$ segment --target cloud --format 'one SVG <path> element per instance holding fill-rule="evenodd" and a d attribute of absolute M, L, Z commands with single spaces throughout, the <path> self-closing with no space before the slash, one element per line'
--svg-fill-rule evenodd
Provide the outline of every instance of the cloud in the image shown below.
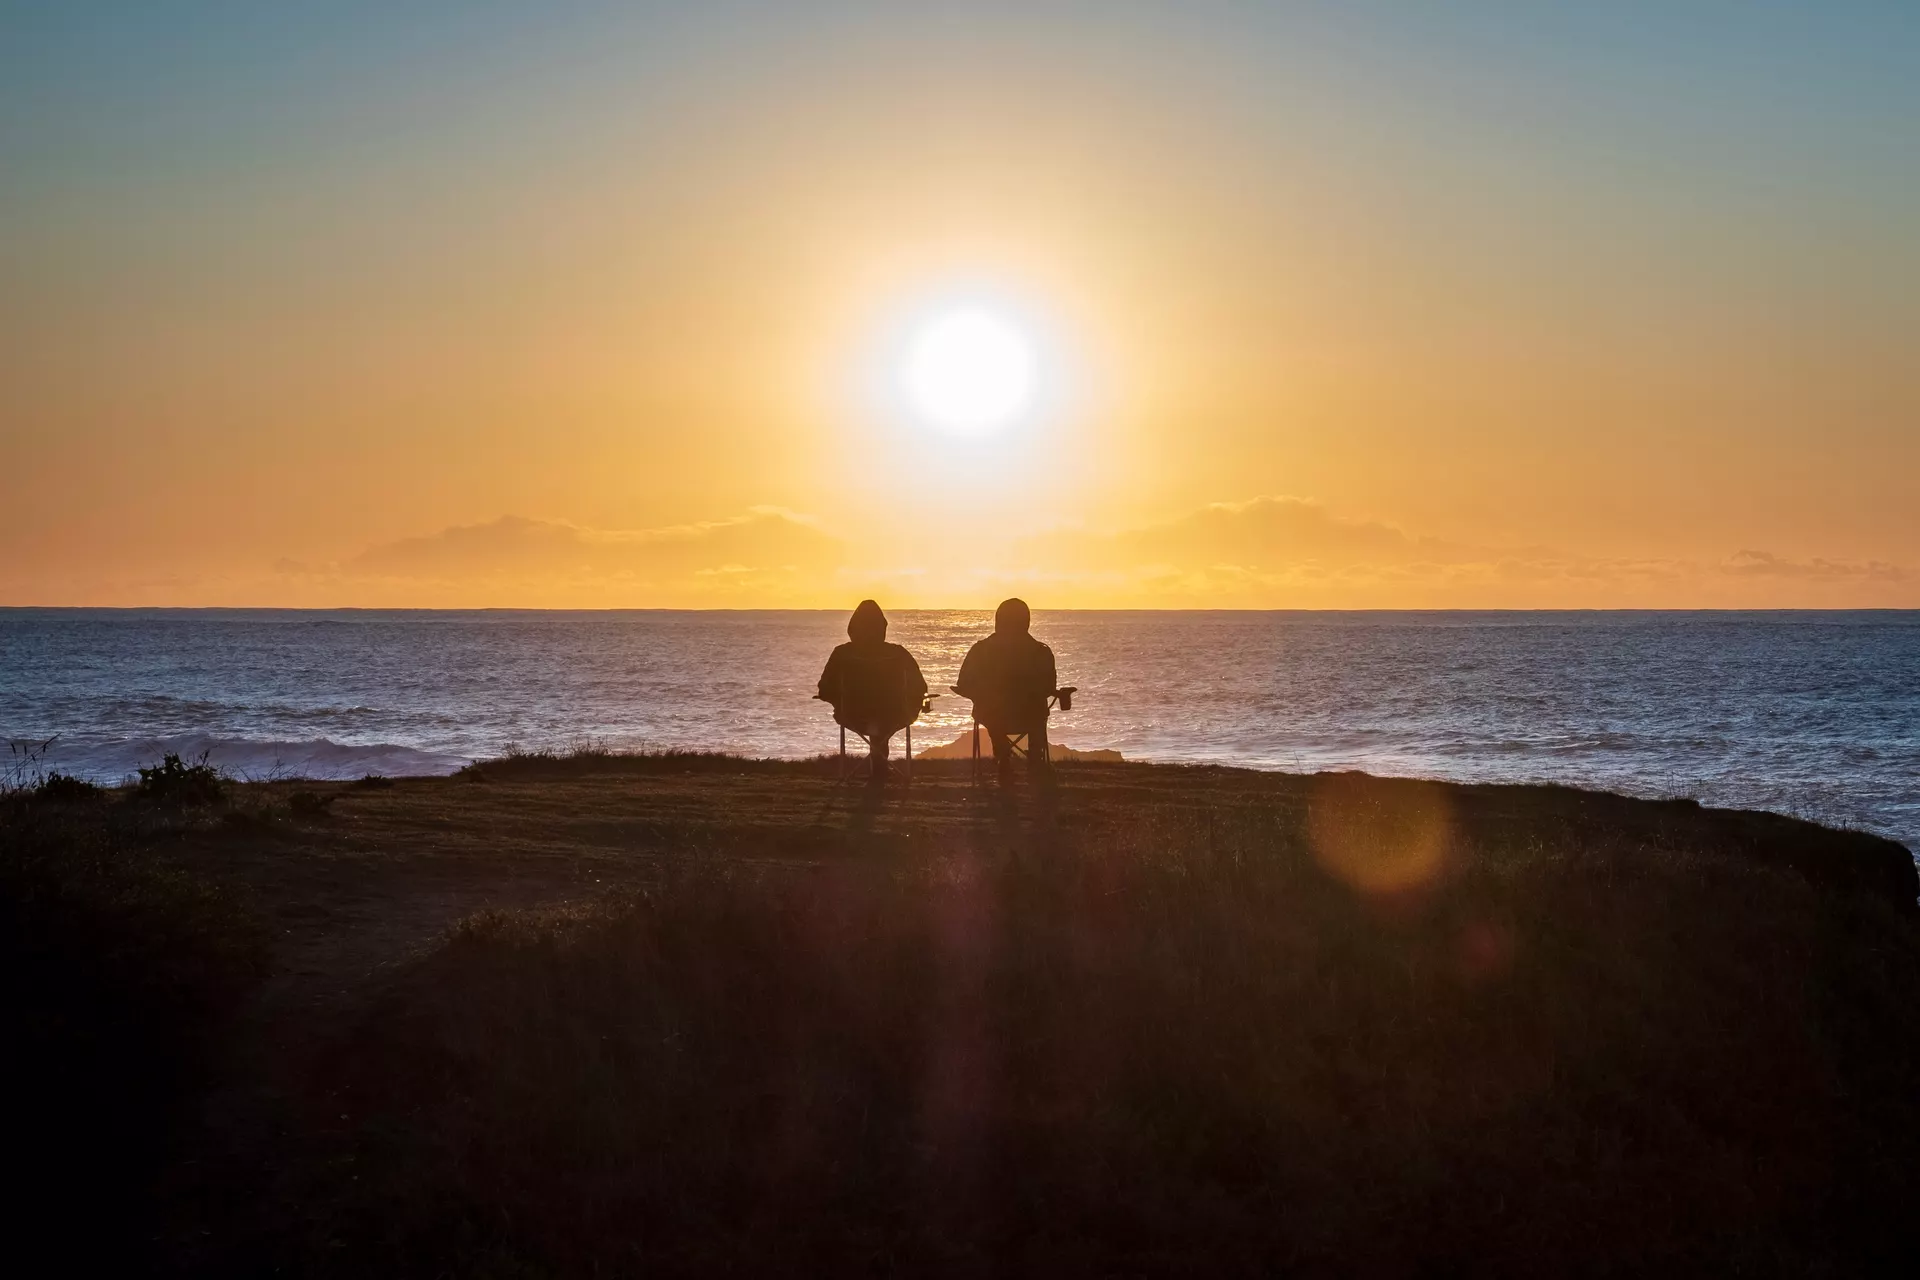
<path fill-rule="evenodd" d="M 1806 560 L 1796 560 L 1757 550 L 1740 550 L 1719 568 L 1729 576 L 1813 580 L 1867 580 L 1885 582 L 1905 582 L 1908 573 L 1899 566 L 1879 560 L 1861 562 L 1839 561 L 1818 557 Z"/>
<path fill-rule="evenodd" d="M 480 604 L 676 606 L 698 604 L 762 603 L 810 595 L 836 572 L 844 555 L 841 542 L 806 518 L 779 508 L 757 508 L 727 519 L 636 530 L 597 529 L 568 522 L 510 516 L 376 545 L 338 565 L 316 570 L 289 560 L 276 563 L 276 571 L 360 595 L 399 599 L 410 592 L 423 600 Z"/>
<path fill-rule="evenodd" d="M 1920 574 L 1888 560 L 1809 557 L 1748 548 L 1720 557 L 1605 556 L 1551 548 L 1454 542 L 1380 520 L 1345 515 L 1307 497 L 1266 496 L 1203 505 L 1169 519 L 1116 529 L 1061 528 L 994 550 L 957 528 L 920 541 L 890 536 L 846 540 L 807 516 L 774 507 L 753 508 L 727 518 L 637 529 L 612 529 L 511 515 L 381 543 L 335 563 L 287 557 L 246 570 L 218 565 L 184 567 L 179 573 L 131 572 L 91 578 L 29 560 L 0 566 L 0 599 L 26 604 L 185 604 L 259 606 L 646 608 L 751 607 L 843 608 L 869 594 L 893 607 L 986 607 L 1012 593 L 1058 608 L 1909 608 L 1920 606 Z M 848 555 L 885 558 L 863 564 Z"/>
<path fill-rule="evenodd" d="M 1215 503 L 1173 519 L 1115 531 L 1064 529 L 1037 536 L 1023 545 L 1024 582 L 1078 602 L 1195 607 L 1781 607 L 1794 605 L 1856 607 L 1887 603 L 1886 586 L 1911 580 L 1905 570 L 1889 562 L 1791 558 L 1748 549 L 1719 562 L 1679 558 L 1590 556 L 1547 548 L 1475 546 L 1422 535 L 1387 523 L 1341 516 L 1310 499 L 1268 495 L 1243 502 Z"/>
<path fill-rule="evenodd" d="M 1317 502 L 1292 496 L 1265 496 L 1242 502 L 1214 503 L 1169 521 L 1118 531 L 1057 530 L 1030 540 L 1026 549 L 1037 561 L 1079 564 L 1093 569 L 1149 566 L 1168 570 L 1293 564 L 1401 563 L 1413 559 L 1447 558 L 1452 550 L 1437 540 L 1415 538 L 1390 524 L 1338 517 Z"/>
<path fill-rule="evenodd" d="M 246 602 L 295 594 L 303 603 L 479 607 L 837 607 L 871 593 L 896 606 L 979 606 L 1013 593 L 1053 607 L 1396 608 L 1866 607 L 1913 604 L 1913 575 L 1892 562 L 1802 558 L 1749 548 L 1720 559 L 1600 556 L 1542 547 L 1476 545 L 1434 537 L 1380 520 L 1347 516 L 1303 496 L 1263 496 L 1244 501 L 1211 503 L 1166 520 L 1114 529 L 1061 528 L 1025 540 L 1007 560 L 880 568 L 848 565 L 849 544 L 805 516 L 777 508 L 756 508 L 725 519 L 623 531 L 512 515 L 376 545 L 337 565 L 276 564 L 279 591 L 246 595 Z"/>
<path fill-rule="evenodd" d="M 639 530 L 599 530 L 564 522 L 505 516 L 488 523 L 449 527 L 434 534 L 371 547 L 345 564 L 347 572 L 372 575 L 422 577 L 548 573 L 675 575 L 722 569 L 741 570 L 817 569 L 838 565 L 841 543 L 801 516 L 777 508 L 758 508 L 730 519 Z"/>

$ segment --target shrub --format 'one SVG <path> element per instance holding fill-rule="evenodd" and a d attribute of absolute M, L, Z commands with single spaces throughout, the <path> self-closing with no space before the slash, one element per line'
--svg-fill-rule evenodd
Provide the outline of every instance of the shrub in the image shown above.
<path fill-rule="evenodd" d="M 324 817 L 337 796 L 333 795 L 323 796 L 317 793 L 303 790 L 294 792 L 289 798 L 289 808 L 295 816 L 309 818 Z"/>
<path fill-rule="evenodd" d="M 56 771 L 47 775 L 34 792 L 37 798 L 63 803 L 81 803 L 101 800 L 105 794 L 104 789 L 89 781 Z"/>
<path fill-rule="evenodd" d="M 56 770 L 47 770 L 45 761 L 57 738 L 41 740 L 8 740 L 8 762 L 0 768 L 0 798 L 53 801 L 59 803 L 87 802 L 103 798 L 105 790 L 90 782 Z"/>
<path fill-rule="evenodd" d="M 158 764 L 139 768 L 136 795 L 149 802 L 181 807 L 214 805 L 222 802 L 226 795 L 226 783 L 219 771 L 209 763 L 209 754 L 204 752 L 196 762 L 187 763 L 176 753 L 167 753 Z"/>

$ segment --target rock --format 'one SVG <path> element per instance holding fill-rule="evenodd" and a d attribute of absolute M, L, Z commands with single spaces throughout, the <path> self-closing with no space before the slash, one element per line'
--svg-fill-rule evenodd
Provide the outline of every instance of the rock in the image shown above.
<path fill-rule="evenodd" d="M 1110 749 L 1076 749 L 1061 743 L 1049 743 L 1049 758 L 1056 762 L 1067 761 L 1109 763 L 1123 763 L 1122 752 Z M 969 734 L 964 731 L 951 742 L 939 744 L 917 752 L 916 760 L 941 760 L 970 759 L 973 753 L 969 741 Z M 979 731 L 981 758 L 991 759 L 993 754 L 990 739 L 983 726 Z"/>

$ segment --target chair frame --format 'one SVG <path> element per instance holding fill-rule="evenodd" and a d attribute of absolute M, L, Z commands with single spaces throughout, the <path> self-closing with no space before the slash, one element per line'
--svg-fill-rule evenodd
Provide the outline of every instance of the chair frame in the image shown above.
<path fill-rule="evenodd" d="M 847 738 L 850 731 L 871 749 L 871 739 L 860 730 L 839 724 L 839 739 L 838 762 L 835 783 L 836 787 L 847 782 L 849 773 L 849 758 L 847 750 Z M 902 762 L 889 761 L 889 771 L 900 774 L 904 785 L 911 786 L 913 769 L 912 732 L 913 722 L 909 722 L 904 728 L 905 740 L 905 752 Z M 919 711 L 916 716 L 929 714 L 932 710 L 931 703 L 939 694 L 923 694 Z"/>
<path fill-rule="evenodd" d="M 889 769 L 900 774 L 904 785 L 912 785 L 912 727 L 910 723 L 905 728 L 905 756 L 902 762 L 888 761 Z M 848 779 L 850 758 L 847 751 L 847 737 L 850 730 L 846 725 L 840 725 L 838 766 L 835 785 L 843 785 Z M 871 738 L 855 728 L 852 733 L 871 749 Z"/>
<path fill-rule="evenodd" d="M 970 744 L 971 748 L 971 765 L 970 780 L 973 787 L 977 788 L 980 783 L 980 765 L 981 761 L 980 738 L 981 724 L 975 711 L 971 718 Z M 1008 735 L 1009 750 L 1018 758 L 1030 758 L 1030 731 Z M 1070 705 L 1071 697 L 1078 692 L 1077 686 L 1065 686 L 1056 689 L 1049 697 L 1047 707 L 1049 714 L 1064 700 Z M 1050 769 L 1053 761 L 1049 758 L 1047 764 Z M 957 695 L 958 689 L 950 686 Z"/>

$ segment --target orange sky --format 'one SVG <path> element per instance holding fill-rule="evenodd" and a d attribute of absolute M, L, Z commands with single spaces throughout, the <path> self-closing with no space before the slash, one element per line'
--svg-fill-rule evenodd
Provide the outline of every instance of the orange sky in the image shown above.
<path fill-rule="evenodd" d="M 1910 27 L 1892 8 L 1840 6 L 1853 25 L 1805 32 L 1416 29 L 1411 7 L 1340 27 L 1314 8 L 1257 18 L 1205 4 L 1183 19 L 1151 6 L 1046 6 L 964 26 L 896 6 L 828 5 L 833 23 L 748 4 L 469 30 L 454 5 L 399 31 L 374 7 L 294 40 L 184 5 L 167 52 L 84 28 L 28 30 L 1 77 L 0 343 L 0 505 L 9 515 L 0 604 L 838 607 L 871 592 L 890 605 L 981 606 L 1016 588 L 1043 605 L 1197 607 L 1920 607 L 1920 154 L 1909 53 L 1868 20 Z M 986 288 L 1043 338 L 1047 410 L 990 439 L 953 441 L 868 396 L 907 313 Z"/>

